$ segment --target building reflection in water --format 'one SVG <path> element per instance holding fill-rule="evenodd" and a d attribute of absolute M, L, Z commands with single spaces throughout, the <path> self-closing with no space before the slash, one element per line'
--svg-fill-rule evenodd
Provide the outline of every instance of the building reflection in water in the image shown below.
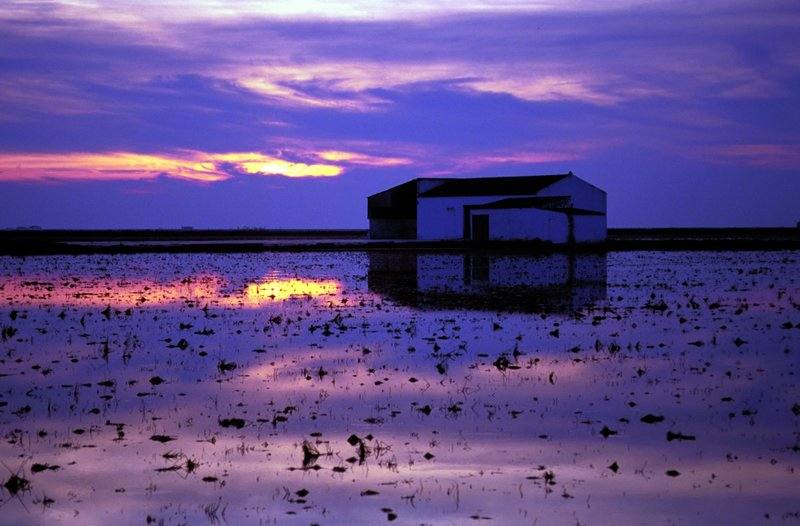
<path fill-rule="evenodd" d="M 373 252 L 369 256 L 368 284 L 370 290 L 398 303 L 420 308 L 467 309 L 531 312 L 567 312 L 598 304 L 607 298 L 607 266 L 605 254 L 569 254 L 563 253 L 540 255 L 456 253 Z"/>

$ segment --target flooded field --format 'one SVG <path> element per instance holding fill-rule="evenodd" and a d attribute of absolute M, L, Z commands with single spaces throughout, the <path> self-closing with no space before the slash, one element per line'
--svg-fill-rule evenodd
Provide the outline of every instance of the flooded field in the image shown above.
<path fill-rule="evenodd" d="M 711 524 L 800 523 L 800 252 L 621 252 L 598 255 L 517 256 L 397 252 L 374 252 L 95 256 L 0 258 L 0 524 L 383 524 Z"/>

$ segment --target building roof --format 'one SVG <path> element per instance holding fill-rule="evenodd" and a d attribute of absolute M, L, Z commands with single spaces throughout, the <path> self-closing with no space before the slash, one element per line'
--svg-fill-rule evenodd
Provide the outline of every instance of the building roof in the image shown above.
<path fill-rule="evenodd" d="M 516 209 L 533 208 L 555 212 L 576 215 L 596 215 L 601 216 L 605 213 L 592 210 L 577 208 L 571 206 L 571 199 L 567 196 L 553 196 L 551 197 L 527 197 L 502 199 L 497 201 L 478 205 L 472 205 L 468 207 L 473 210 L 488 209 Z"/>
<path fill-rule="evenodd" d="M 533 176 L 488 177 L 461 179 L 448 179 L 432 189 L 420 194 L 420 197 L 443 197 L 497 195 L 531 195 L 571 175 L 571 172 L 564 174 L 543 175 Z"/>
<path fill-rule="evenodd" d="M 417 184 L 418 180 L 414 179 L 405 183 L 372 195 L 368 197 L 368 219 L 416 219 L 417 193 Z"/>

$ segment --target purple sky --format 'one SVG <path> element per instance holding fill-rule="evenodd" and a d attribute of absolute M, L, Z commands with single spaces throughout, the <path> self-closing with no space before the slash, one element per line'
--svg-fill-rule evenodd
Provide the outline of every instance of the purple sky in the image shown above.
<path fill-rule="evenodd" d="M 609 226 L 792 226 L 800 217 L 800 5 L 795 1 L 642 1 L 484 2 L 366 2 L 354 0 L 280 2 L 206 1 L 183 5 L 172 1 L 0 3 L 0 228 L 34 224 L 46 227 L 366 227 L 366 195 L 417 176 L 518 175 L 572 171 L 609 192 Z"/>

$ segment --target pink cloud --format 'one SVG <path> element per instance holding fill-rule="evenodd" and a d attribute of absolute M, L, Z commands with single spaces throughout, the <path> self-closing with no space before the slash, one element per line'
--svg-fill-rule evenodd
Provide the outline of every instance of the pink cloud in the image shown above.
<path fill-rule="evenodd" d="M 386 167 L 407 165 L 412 162 L 410 159 L 401 157 L 391 157 L 346 151 L 330 150 L 319 152 L 318 157 L 323 160 L 333 162 L 340 162 L 349 164 L 360 165 Z"/>
<path fill-rule="evenodd" d="M 215 182 L 229 179 L 234 172 L 255 175 L 279 175 L 287 177 L 322 177 L 339 176 L 344 169 L 336 164 L 295 162 L 255 152 L 208 153 L 195 151 L 183 151 L 168 154 L 149 154 L 126 152 L 72 153 L 61 154 L 41 153 L 0 154 L 0 181 L 77 180 L 130 180 L 151 179 L 161 176 L 204 182 Z"/>

